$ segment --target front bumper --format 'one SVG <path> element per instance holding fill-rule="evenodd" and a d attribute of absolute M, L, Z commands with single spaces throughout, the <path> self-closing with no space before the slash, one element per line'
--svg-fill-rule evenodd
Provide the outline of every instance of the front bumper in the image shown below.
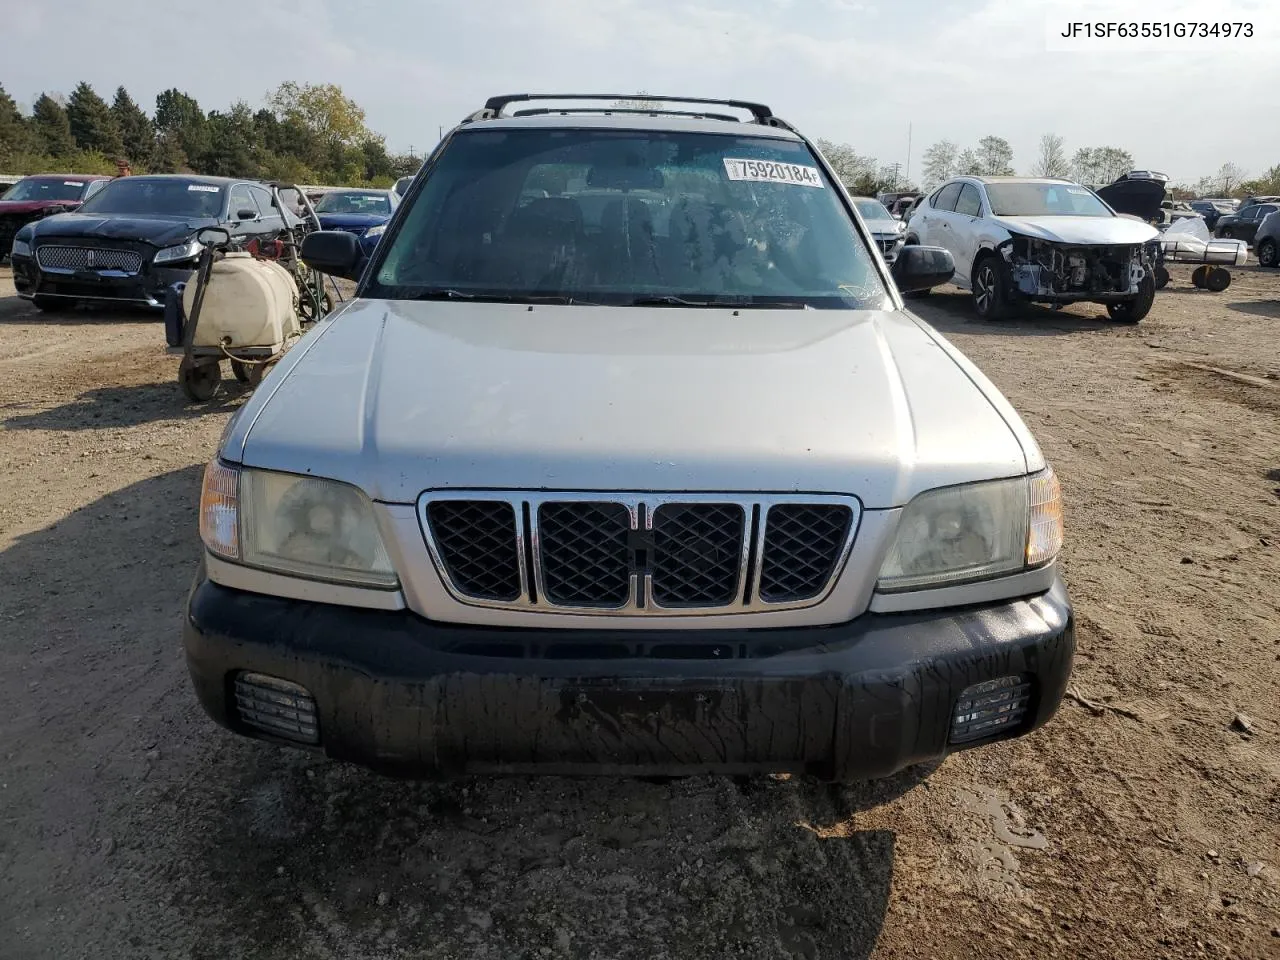
<path fill-rule="evenodd" d="M 830 627 L 757 630 L 600 631 L 481 628 L 431 622 L 408 612 L 385 612 L 290 600 L 233 590 L 207 581 L 202 565 L 189 597 L 184 639 L 189 670 L 199 700 L 214 721 L 242 734 L 274 740 L 240 721 L 235 679 L 245 670 L 302 686 L 313 697 L 319 745 L 328 755 L 396 775 L 543 773 L 661 774 L 803 772 L 838 781 L 883 776 L 959 749 L 1027 733 L 1054 715 L 1068 682 L 1075 647 L 1072 611 L 1062 580 L 1040 596 L 985 606 L 889 615 L 870 614 Z M 952 722 L 963 689 L 1012 675 L 1031 685 L 1024 720 L 987 738 L 953 745 Z"/>
<path fill-rule="evenodd" d="M 70 300 L 109 302 L 163 309 L 167 290 L 171 284 L 188 281 L 194 273 L 194 265 L 175 267 L 156 267 L 145 263 L 140 273 L 128 275 L 116 275 L 91 271 L 64 272 L 42 270 L 31 256 L 13 256 L 12 261 L 14 285 L 20 297 L 31 299 L 37 296 Z"/>

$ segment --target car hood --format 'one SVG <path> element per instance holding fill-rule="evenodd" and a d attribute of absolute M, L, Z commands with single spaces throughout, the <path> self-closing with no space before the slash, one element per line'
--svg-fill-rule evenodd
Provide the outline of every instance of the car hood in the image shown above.
<path fill-rule="evenodd" d="M 1126 213 L 1149 220 L 1160 218 L 1162 213 L 1161 203 L 1166 199 L 1166 189 L 1163 183 L 1159 181 L 1136 179 L 1132 180 L 1121 180 L 1099 188 L 1094 192 L 1119 213 Z"/>
<path fill-rule="evenodd" d="M 1077 245 L 1142 244 L 1156 237 L 1159 232 L 1149 224 L 1126 217 L 1052 216 L 1002 216 L 994 219 L 1011 232 L 1050 242 Z"/>
<path fill-rule="evenodd" d="M 989 399 L 976 382 L 985 378 L 948 354 L 951 346 L 904 312 L 692 309 L 357 301 L 319 325 L 244 406 L 222 455 L 250 466 L 335 478 L 356 484 L 378 501 L 408 504 L 430 488 L 816 492 L 856 494 L 868 508 L 899 506 L 925 488 L 1025 473 L 1029 457 L 1013 428 L 1025 429 L 1000 396 Z"/>
<path fill-rule="evenodd" d="M 181 242 L 201 228 L 217 225 L 217 220 L 210 218 L 181 219 L 132 215 L 118 215 L 108 216 L 74 213 L 48 217 L 34 224 L 34 237 L 38 240 L 55 237 L 87 237 L 109 239 L 139 240 L 161 247 Z"/>
<path fill-rule="evenodd" d="M 902 221 L 894 219 L 886 220 L 877 219 L 875 220 L 866 220 L 867 227 L 873 233 L 878 235 L 895 234 L 902 232 L 905 226 Z"/>
<path fill-rule="evenodd" d="M 331 214 L 319 213 L 318 218 L 323 229 L 342 229 L 365 228 L 384 223 L 389 220 L 389 215 L 359 214 Z"/>
<path fill-rule="evenodd" d="M 8 215 L 36 213 L 52 207 L 67 209 L 78 205 L 82 201 L 76 200 L 35 200 L 31 201 L 0 201 L 0 216 Z"/>

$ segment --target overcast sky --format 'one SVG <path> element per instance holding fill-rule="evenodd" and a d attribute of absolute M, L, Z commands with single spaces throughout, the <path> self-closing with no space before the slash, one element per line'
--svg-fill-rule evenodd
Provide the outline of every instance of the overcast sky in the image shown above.
<path fill-rule="evenodd" d="M 908 162 L 908 123 L 913 124 L 911 173 L 918 174 L 923 149 L 943 137 L 967 146 L 990 133 L 1012 143 L 1015 166 L 1023 173 L 1033 163 L 1040 134 L 1053 131 L 1066 139 L 1068 153 L 1081 146 L 1115 145 L 1130 150 L 1136 164 L 1191 182 L 1229 160 L 1255 174 L 1280 161 L 1280 125 L 1273 120 L 1280 73 L 1278 35 L 1228 42 L 1214 50 L 1166 51 L 1049 52 L 1046 48 L 1046 5 L 1038 0 L 526 0 L 367 0 L 363 3 L 281 0 L 249 5 L 145 0 L 59 0 L 55 3 L 6 3 L 0 28 L 0 84 L 27 109 L 42 90 L 68 93 L 78 80 L 87 80 L 108 100 L 119 83 L 151 111 L 156 93 L 173 85 L 194 95 L 206 111 L 242 98 L 256 107 L 281 80 L 337 83 L 367 111 L 367 122 L 395 151 L 428 149 L 446 129 L 495 93 L 527 91 L 647 92 L 760 99 L 811 136 L 846 142 L 886 163 Z M 1160 19 L 1280 21 L 1277 0 L 1139 0 Z M 1068 6 L 1081 19 L 1115 20 L 1118 6 L 1133 20 L 1135 0 L 1120 4 L 1078 0 Z"/>

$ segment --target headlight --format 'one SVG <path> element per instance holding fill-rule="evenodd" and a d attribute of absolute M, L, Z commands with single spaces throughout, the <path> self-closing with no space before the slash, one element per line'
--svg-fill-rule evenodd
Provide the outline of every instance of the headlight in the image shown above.
<path fill-rule="evenodd" d="M 31 246 L 27 241 L 14 238 L 12 246 L 11 255 L 31 256 Z"/>
<path fill-rule="evenodd" d="M 313 579 L 370 587 L 395 588 L 399 582 L 375 522 L 371 500 L 359 489 L 337 481 L 297 475 L 232 467 L 215 460 L 206 468 L 200 511 L 200 533 L 205 546 L 218 557 L 277 572 Z"/>
<path fill-rule="evenodd" d="M 156 253 L 153 262 L 157 264 L 162 263 L 184 261 L 198 256 L 204 248 L 200 242 L 194 240 L 187 243 L 162 249 Z"/>
<path fill-rule="evenodd" d="M 364 233 L 364 237 L 367 238 L 376 237 L 381 235 L 385 232 L 386 224 L 380 224 L 370 228 Z"/>
<path fill-rule="evenodd" d="M 1064 538 L 1059 484 L 1051 468 L 1034 475 L 1006 480 L 970 484 L 929 491 L 917 496 L 903 509 L 894 543 L 882 567 L 877 587 L 882 593 L 943 586 L 1004 576 L 1046 564 L 1057 556 Z"/>

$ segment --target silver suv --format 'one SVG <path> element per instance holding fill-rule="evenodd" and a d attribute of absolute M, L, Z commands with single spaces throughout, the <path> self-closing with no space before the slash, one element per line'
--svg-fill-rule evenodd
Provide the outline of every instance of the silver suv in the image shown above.
<path fill-rule="evenodd" d="M 623 112 L 584 96 L 585 106 L 508 108 L 557 97 L 496 96 L 441 141 L 367 263 L 350 233 L 313 232 L 302 255 L 317 270 L 358 280 L 356 298 L 318 323 L 264 380 L 231 422 L 205 476 L 199 518 L 205 553 L 192 589 L 184 638 L 194 688 L 211 717 L 241 734 L 303 746 L 395 774 L 807 772 L 831 780 L 862 779 L 1034 729 L 1057 710 L 1072 666 L 1074 623 L 1057 561 L 1063 530 L 1058 484 L 1034 439 L 997 389 L 942 336 L 904 309 L 900 293 L 947 282 L 954 268 L 945 249 L 905 247 L 890 270 L 847 192 L 811 142 L 761 104 L 650 97 L 658 107 Z"/>

